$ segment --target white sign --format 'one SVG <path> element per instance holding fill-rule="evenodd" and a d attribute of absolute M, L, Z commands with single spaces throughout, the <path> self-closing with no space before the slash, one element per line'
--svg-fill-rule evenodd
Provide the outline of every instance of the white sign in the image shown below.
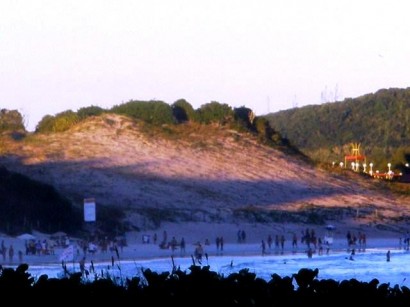
<path fill-rule="evenodd" d="M 87 222 L 95 222 L 96 220 L 96 210 L 95 199 L 93 198 L 87 198 L 89 199 L 84 199 L 84 221 Z"/>

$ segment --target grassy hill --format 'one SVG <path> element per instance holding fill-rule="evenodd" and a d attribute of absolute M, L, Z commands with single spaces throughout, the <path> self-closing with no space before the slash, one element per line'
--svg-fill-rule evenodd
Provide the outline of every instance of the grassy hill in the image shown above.
<path fill-rule="evenodd" d="M 387 169 L 387 163 L 390 162 L 395 170 L 403 169 L 403 164 L 406 160 L 406 154 L 410 154 L 410 88 L 404 89 L 393 88 L 380 90 L 373 94 L 369 94 L 356 98 L 349 98 L 339 102 L 327 103 L 320 105 L 311 105 L 270 114 L 266 116 L 271 126 L 290 141 L 304 153 L 316 161 L 327 163 L 343 161 L 343 157 L 350 152 L 352 143 L 360 143 L 362 154 L 367 155 L 367 162 L 373 162 L 375 166 L 381 170 Z"/>
<path fill-rule="evenodd" d="M 410 214 L 408 197 L 391 193 L 384 182 L 377 182 L 346 170 L 327 171 L 316 166 L 303 157 L 266 144 L 255 135 L 245 131 L 240 132 L 225 125 L 190 122 L 177 125 L 167 124 L 154 126 L 122 115 L 105 113 L 97 116 L 91 116 L 62 132 L 46 133 L 33 133 L 17 139 L 8 134 L 2 136 L 0 162 L 8 171 L 23 175 L 37 182 L 52 186 L 60 195 L 69 200 L 80 216 L 84 198 L 95 198 L 97 206 L 97 226 L 113 231 L 151 229 L 161 226 L 161 222 L 177 222 L 240 223 L 244 221 L 254 223 L 293 223 L 322 225 L 328 222 L 351 225 L 383 225 L 382 227 L 406 227 Z"/>

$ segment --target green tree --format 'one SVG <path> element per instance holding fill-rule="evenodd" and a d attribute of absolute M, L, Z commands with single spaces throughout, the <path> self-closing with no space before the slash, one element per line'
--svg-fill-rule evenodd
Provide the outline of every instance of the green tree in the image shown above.
<path fill-rule="evenodd" d="M 234 108 L 234 111 L 235 119 L 239 124 L 241 126 L 249 130 L 255 130 L 254 128 L 255 115 L 253 111 L 251 109 L 244 106 L 242 106 L 238 108 Z"/>
<path fill-rule="evenodd" d="M 23 122 L 23 118 L 21 114 L 16 110 L 12 110 L 2 109 L 0 111 L 0 132 L 9 131 L 25 131 L 25 127 Z"/>
<path fill-rule="evenodd" d="M 55 117 L 54 130 L 53 132 L 62 132 L 67 130 L 79 122 L 79 118 L 77 114 L 71 110 L 67 110 L 56 115 Z"/>
<path fill-rule="evenodd" d="M 110 111 L 114 113 L 128 116 L 134 119 L 142 120 L 148 123 L 157 125 L 164 124 L 171 124 L 175 123 L 173 112 L 171 106 L 161 101 L 130 101 L 120 105 L 114 106 Z"/>
<path fill-rule="evenodd" d="M 55 116 L 47 115 L 43 117 L 36 127 L 36 132 L 46 133 L 47 132 L 62 132 L 67 130 L 79 122 L 79 118 L 77 114 L 71 110 L 69 110 L 56 114 Z"/>
<path fill-rule="evenodd" d="M 35 132 L 43 133 L 47 132 L 51 132 L 53 131 L 54 117 L 55 116 L 49 115 L 45 115 L 38 123 L 36 127 Z"/>
<path fill-rule="evenodd" d="M 84 107 L 77 110 L 77 113 L 79 120 L 82 120 L 88 117 L 94 116 L 98 116 L 104 113 L 104 109 L 100 107 L 96 106 L 90 106 L 88 107 Z"/>
<path fill-rule="evenodd" d="M 266 118 L 262 117 L 256 117 L 254 124 L 257 134 L 264 138 L 266 138 L 270 135 L 268 135 L 270 124 L 269 126 L 269 122 Z"/>
<path fill-rule="evenodd" d="M 212 123 L 217 123 L 224 124 L 234 119 L 234 113 L 232 109 L 229 105 L 220 103 L 215 101 L 205 104 L 200 107 L 198 111 L 199 115 L 200 122 L 207 124 Z"/>
<path fill-rule="evenodd" d="M 198 119 L 197 113 L 195 111 L 191 104 L 184 99 L 180 99 L 176 101 L 172 104 L 172 106 L 173 114 L 177 122 L 180 123 L 188 121 L 197 121 Z"/>
<path fill-rule="evenodd" d="M 318 105 L 310 105 L 278 112 L 266 116 L 274 129 L 287 138 L 302 151 L 321 160 L 329 156 L 335 159 L 331 152 L 335 148 L 342 148 L 345 144 L 356 143 L 361 143 L 369 159 L 385 165 L 387 161 L 400 160 L 395 152 L 410 146 L 410 99 L 410 88 L 404 89 L 390 88 L 392 89 L 382 89 L 374 93 L 355 98 L 348 98 L 343 101 Z"/>

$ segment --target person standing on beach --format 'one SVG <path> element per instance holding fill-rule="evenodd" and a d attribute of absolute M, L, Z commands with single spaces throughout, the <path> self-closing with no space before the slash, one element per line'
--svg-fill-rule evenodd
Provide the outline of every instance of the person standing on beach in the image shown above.
<path fill-rule="evenodd" d="M 241 233 L 242 234 L 241 230 L 238 230 L 237 233 L 237 239 L 238 243 L 241 243 L 242 239 Z"/>
<path fill-rule="evenodd" d="M 326 249 L 326 255 L 329 255 L 330 248 L 330 244 L 328 240 L 325 241 Z"/>
<path fill-rule="evenodd" d="M 3 258 L 3 262 L 7 261 L 6 260 L 6 258 L 7 246 L 6 248 L 4 240 L 2 240 L 1 247 L 1 253 Z"/>
<path fill-rule="evenodd" d="M 273 239 L 271 235 L 269 233 L 267 241 L 269 250 L 270 250 L 273 242 Z"/>
<path fill-rule="evenodd" d="M 163 232 L 163 238 L 162 242 L 165 244 L 167 244 L 167 232 L 165 229 Z"/>
<path fill-rule="evenodd" d="M 204 251 L 202 246 L 198 241 L 197 246 L 194 251 L 194 254 L 195 258 L 199 264 L 202 264 L 202 258 Z"/>
<path fill-rule="evenodd" d="M 350 260 L 354 260 L 353 256 L 355 255 L 355 250 L 354 247 L 351 251 L 351 253 L 349 259 Z"/>
<path fill-rule="evenodd" d="M 389 262 L 390 262 L 390 250 L 388 250 L 386 256 L 386 261 Z"/>
<path fill-rule="evenodd" d="M 313 250 L 310 246 L 307 251 L 307 254 L 308 258 L 312 258 L 313 254 Z"/>
<path fill-rule="evenodd" d="M 83 257 L 79 262 L 80 270 L 81 274 L 84 274 L 85 272 L 85 257 Z"/>
<path fill-rule="evenodd" d="M 281 252 L 283 255 L 284 250 L 285 236 L 282 234 L 280 238 Z"/>
<path fill-rule="evenodd" d="M 296 249 L 298 244 L 297 243 L 298 239 L 296 233 L 293 233 L 292 242 L 292 248 Z"/>
<path fill-rule="evenodd" d="M 242 230 L 241 235 L 241 239 L 242 241 L 240 242 L 245 243 L 246 241 L 246 234 L 245 230 Z"/>
<path fill-rule="evenodd" d="M 14 254 L 14 249 L 12 243 L 9 248 L 9 258 L 11 264 L 13 262 Z"/>
<path fill-rule="evenodd" d="M 19 262 L 21 265 L 23 262 L 23 253 L 20 249 L 18 252 Z"/>
<path fill-rule="evenodd" d="M 178 244 L 176 239 L 174 235 L 171 240 L 170 245 L 172 251 L 173 253 L 176 249 Z"/>
<path fill-rule="evenodd" d="M 275 235 L 275 248 L 276 250 L 279 249 L 279 243 L 280 245 L 279 241 L 280 243 L 279 235 Z"/>
<path fill-rule="evenodd" d="M 181 256 L 184 256 L 185 254 L 185 247 L 186 245 L 184 237 L 182 237 L 180 243 L 180 250 Z"/>
<path fill-rule="evenodd" d="M 365 251 L 366 249 L 366 234 L 364 233 L 361 234 L 362 244 L 362 251 Z"/>
<path fill-rule="evenodd" d="M 264 256 L 266 253 L 266 245 L 264 240 L 262 240 L 261 243 L 262 252 L 262 256 Z"/>

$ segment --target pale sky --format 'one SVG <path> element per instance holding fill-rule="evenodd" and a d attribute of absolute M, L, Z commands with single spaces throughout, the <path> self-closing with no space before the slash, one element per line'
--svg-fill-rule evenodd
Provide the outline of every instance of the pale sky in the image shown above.
<path fill-rule="evenodd" d="M 93 105 L 108 108 L 132 100 L 161 100 L 170 104 L 183 97 L 196 108 L 213 100 L 235 107 L 246 106 L 259 115 L 305 105 L 356 97 L 390 87 L 408 88 L 410 78 L 410 2 L 406 0 L 372 1 L 286 0 L 282 1 L 176 0 L 71 0 L 0 0 L 0 108 L 20 110 L 25 119 L 27 128 L 32 131 L 43 116 Z"/>

